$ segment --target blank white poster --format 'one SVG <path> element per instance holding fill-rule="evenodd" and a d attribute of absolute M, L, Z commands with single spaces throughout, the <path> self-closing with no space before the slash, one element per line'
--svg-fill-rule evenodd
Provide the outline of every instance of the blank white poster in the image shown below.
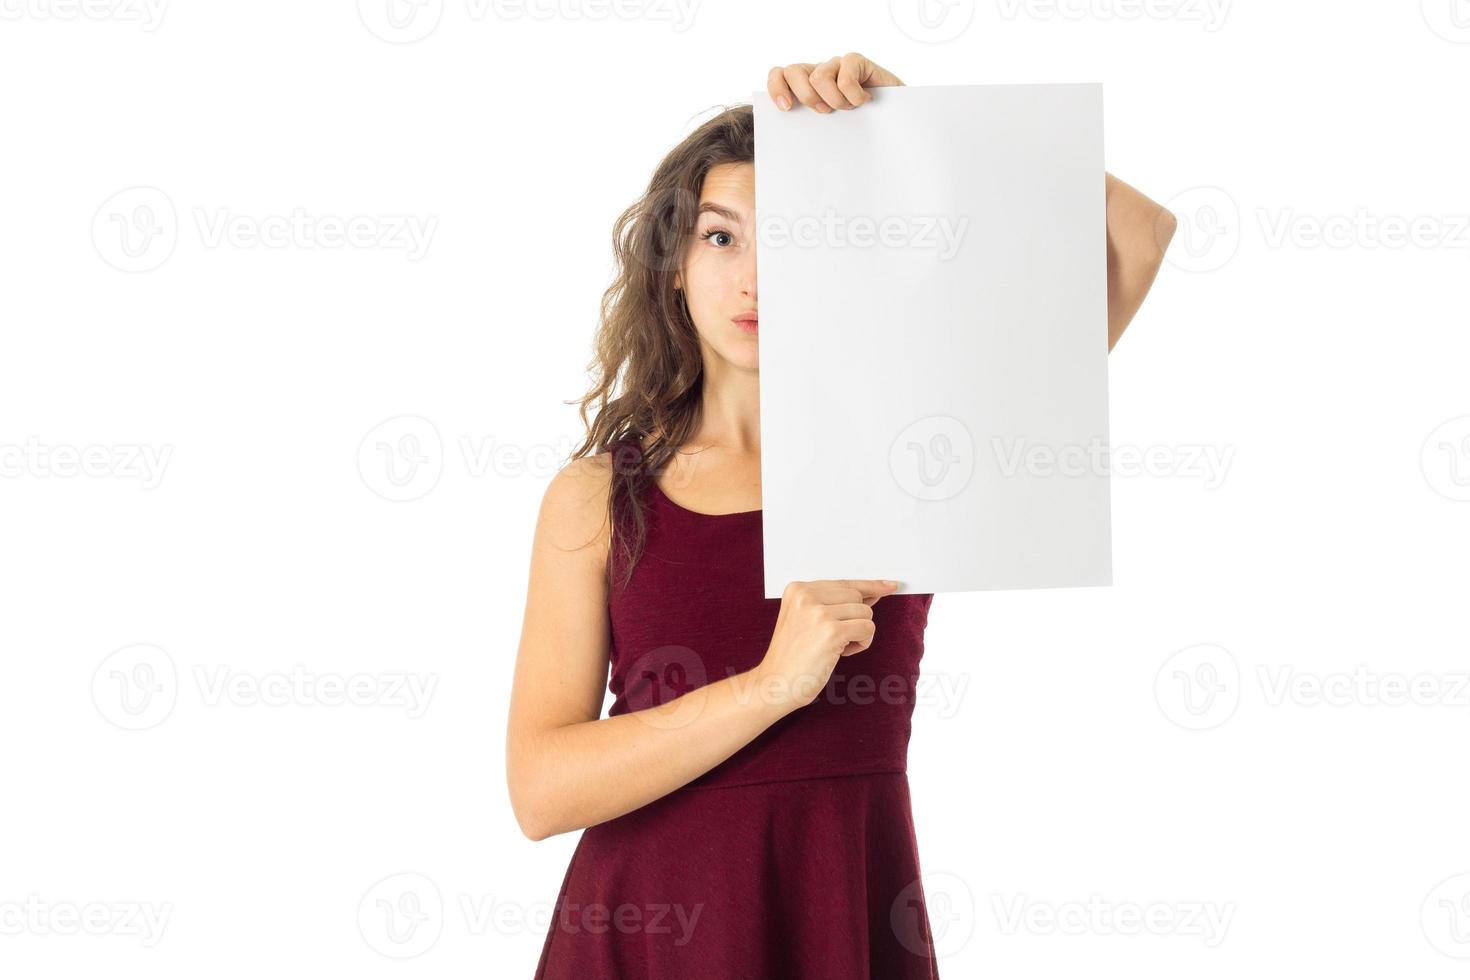
<path fill-rule="evenodd" d="M 1105 205 L 1101 85 L 1090 84 L 880 87 L 866 106 L 821 115 L 802 106 L 781 113 L 763 90 L 754 94 L 765 595 L 775 599 L 789 581 L 837 578 L 897 578 L 907 593 L 1108 585 L 1111 581 L 1108 433 Z"/>

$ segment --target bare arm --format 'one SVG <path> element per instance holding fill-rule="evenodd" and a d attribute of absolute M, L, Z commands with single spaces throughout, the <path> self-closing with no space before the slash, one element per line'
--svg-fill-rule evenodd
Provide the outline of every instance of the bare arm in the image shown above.
<path fill-rule="evenodd" d="M 1106 201 L 1108 310 L 1108 347 L 1110 352 L 1139 309 L 1154 282 L 1165 252 L 1175 230 L 1176 220 L 1172 214 L 1123 181 L 1106 174 Z"/>
<path fill-rule="evenodd" d="M 507 779 L 513 809 L 524 834 L 535 840 L 608 821 L 670 793 L 720 764 L 798 704 L 751 694 L 760 689 L 757 670 L 710 683 L 658 707 L 600 719 L 604 685 L 608 676 L 609 630 L 604 569 L 608 545 L 605 507 L 612 472 L 605 457 L 575 460 L 554 477 L 543 498 L 534 539 L 526 608 L 512 691 L 507 740 Z"/>

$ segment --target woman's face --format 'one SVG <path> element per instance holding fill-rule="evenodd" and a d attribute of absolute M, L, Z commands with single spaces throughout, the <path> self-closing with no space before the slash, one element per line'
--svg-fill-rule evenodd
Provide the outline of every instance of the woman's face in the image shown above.
<path fill-rule="evenodd" d="M 715 356 L 742 370 L 758 371 L 756 321 L 736 319 L 753 315 L 757 309 L 754 173 L 752 162 L 714 165 L 706 174 L 701 191 L 697 224 L 675 284 L 682 287 L 706 360 Z"/>

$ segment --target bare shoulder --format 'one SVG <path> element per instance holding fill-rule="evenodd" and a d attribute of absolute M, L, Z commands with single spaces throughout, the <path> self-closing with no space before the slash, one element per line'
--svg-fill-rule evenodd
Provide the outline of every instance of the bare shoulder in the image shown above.
<path fill-rule="evenodd" d="M 587 557 L 600 563 L 606 556 L 609 525 L 607 509 L 613 473 L 610 455 L 603 453 L 571 460 L 557 472 L 548 485 L 542 500 L 537 531 L 538 540 L 561 551 L 588 551 Z"/>

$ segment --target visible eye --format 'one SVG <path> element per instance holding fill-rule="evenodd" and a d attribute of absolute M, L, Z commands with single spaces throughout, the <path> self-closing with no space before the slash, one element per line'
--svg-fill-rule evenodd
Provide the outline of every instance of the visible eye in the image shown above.
<path fill-rule="evenodd" d="M 720 248 L 728 247 L 729 244 L 733 244 L 733 236 L 726 230 L 719 228 L 712 228 L 699 235 L 700 240 L 714 240 L 717 236 L 729 241 L 722 243 L 717 243 Z"/>

